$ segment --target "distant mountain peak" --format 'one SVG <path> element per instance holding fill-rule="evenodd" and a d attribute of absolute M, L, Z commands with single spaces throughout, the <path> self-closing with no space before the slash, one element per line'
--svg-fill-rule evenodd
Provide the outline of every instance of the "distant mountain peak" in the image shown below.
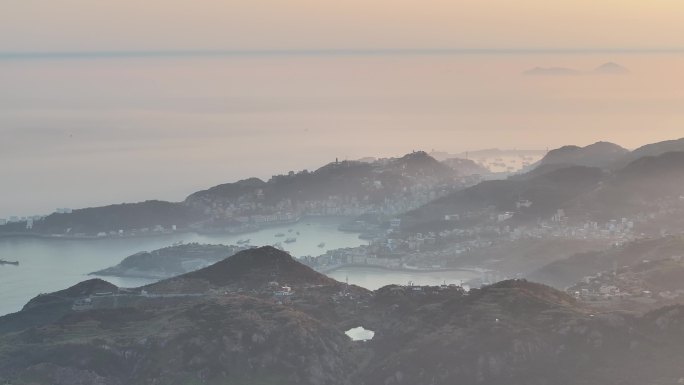
<path fill-rule="evenodd" d="M 609 75 L 622 74 L 626 74 L 630 72 L 628 69 L 614 62 L 607 62 L 597 67 L 592 71 L 586 71 L 563 67 L 536 67 L 523 72 L 524 75 L 535 76 L 570 76 L 590 74 L 597 74 L 599 75 L 604 74 Z"/>
<path fill-rule="evenodd" d="M 616 162 L 626 155 L 630 151 L 618 145 L 610 142 L 600 141 L 584 147 L 569 145 L 550 151 L 539 163 L 542 165 L 556 164 L 579 165 L 593 167 L 599 167 L 603 168 L 612 166 Z"/>
<path fill-rule="evenodd" d="M 645 145 L 632 151 L 629 155 L 625 157 L 623 164 L 624 167 L 631 162 L 640 158 L 648 156 L 658 156 L 670 152 L 684 152 L 684 138 L 680 138 L 680 139 L 664 141 Z"/>
<path fill-rule="evenodd" d="M 431 162 L 438 163 L 438 161 L 431 156 L 425 151 L 414 151 L 396 159 L 396 161 L 401 162 Z"/>
<path fill-rule="evenodd" d="M 630 72 L 628 69 L 616 63 L 612 62 L 608 62 L 601 65 L 594 70 L 595 73 L 604 74 L 625 74 Z"/>
<path fill-rule="evenodd" d="M 317 272 L 296 260 L 288 253 L 270 246 L 265 246 L 242 251 L 211 266 L 171 279 L 171 281 L 178 279 L 183 280 L 199 280 L 206 281 L 211 285 L 220 287 L 229 286 L 235 286 L 246 289 L 260 288 L 272 281 L 282 284 L 297 285 L 332 285 L 338 283 L 334 280 Z"/>
<path fill-rule="evenodd" d="M 628 150 L 614 143 L 605 141 L 600 141 L 595 143 L 593 143 L 583 148 L 586 150 L 601 151 L 618 153 L 623 154 L 627 154 Z"/>
<path fill-rule="evenodd" d="M 429 155 L 427 152 L 422 150 L 417 150 L 419 151 L 413 151 L 404 155 L 402 158 L 419 157 L 429 157 Z"/>

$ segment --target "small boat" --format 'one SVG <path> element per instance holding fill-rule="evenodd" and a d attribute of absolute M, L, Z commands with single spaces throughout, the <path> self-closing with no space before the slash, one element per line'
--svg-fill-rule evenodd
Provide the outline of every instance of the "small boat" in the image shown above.
<path fill-rule="evenodd" d="M 318 247 L 321 248 L 325 247 L 326 243 L 324 242 L 322 242 L 318 244 Z"/>
<path fill-rule="evenodd" d="M 291 238 L 287 238 L 284 242 L 290 244 L 288 243 L 293 243 L 297 241 L 297 239 L 292 237 Z"/>
<path fill-rule="evenodd" d="M 0 265 L 13 265 L 18 266 L 19 264 L 19 262 L 17 261 L 11 261 L 1 260 L 0 258 Z"/>
<path fill-rule="evenodd" d="M 295 233 L 298 235 L 300 235 L 300 232 L 298 231 Z"/>
<path fill-rule="evenodd" d="M 238 240 L 237 243 L 239 245 L 247 244 L 249 243 L 251 239 L 240 239 L 242 240 Z"/>
<path fill-rule="evenodd" d="M 275 237 L 283 237 L 286 235 L 283 233 L 279 233 L 275 234 Z"/>

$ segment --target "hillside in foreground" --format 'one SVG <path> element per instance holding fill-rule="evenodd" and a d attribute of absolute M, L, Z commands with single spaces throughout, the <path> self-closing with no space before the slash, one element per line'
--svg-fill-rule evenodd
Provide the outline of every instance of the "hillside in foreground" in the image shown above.
<path fill-rule="evenodd" d="M 240 384 L 483 384 L 673 384 L 683 377 L 684 308 L 673 306 L 639 316 L 616 313 L 596 314 L 570 296 L 549 287 L 521 280 L 505 281 L 466 293 L 461 287 L 388 286 L 372 292 L 333 281 L 305 267 L 282 252 L 268 247 L 244 251 L 204 269 L 140 289 L 126 290 L 95 280 L 33 302 L 21 312 L 0 318 L 0 379 L 11 384 Z M 353 342 L 343 331 L 360 325 L 376 333 L 369 342 Z M 55 315 L 54 301 L 74 304 Z M 41 315 L 32 324 L 15 322 L 24 313 L 24 320 Z M 289 291 L 282 287 L 287 279 Z"/>

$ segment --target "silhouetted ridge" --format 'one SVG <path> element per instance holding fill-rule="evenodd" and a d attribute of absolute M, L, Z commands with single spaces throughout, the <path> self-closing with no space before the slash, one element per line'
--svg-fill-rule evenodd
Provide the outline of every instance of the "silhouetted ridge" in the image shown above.
<path fill-rule="evenodd" d="M 54 302 L 70 301 L 74 299 L 85 297 L 98 293 L 111 292 L 109 293 L 118 291 L 118 287 L 108 282 L 101 279 L 88 279 L 90 280 L 83 281 L 66 289 L 52 293 L 38 296 L 30 300 L 23 308 L 25 310 L 38 305 Z"/>
<path fill-rule="evenodd" d="M 511 300 L 520 300 L 525 298 L 538 300 L 550 305 L 568 306 L 572 307 L 576 305 L 576 300 L 569 295 L 550 286 L 543 284 L 528 281 L 524 279 L 512 279 L 498 282 L 488 286 L 483 287 L 480 291 L 483 295 L 493 291 L 504 292 L 510 299 L 497 298 L 497 302 L 501 304 Z"/>
<path fill-rule="evenodd" d="M 574 165 L 570 164 L 560 163 L 555 164 L 546 164 L 540 165 L 527 172 L 513 175 L 508 177 L 509 180 L 529 180 L 543 175 L 549 173 L 565 168 L 574 167 Z"/>
<path fill-rule="evenodd" d="M 445 214 L 465 214 L 483 211 L 490 207 L 500 211 L 518 211 L 513 218 L 525 221 L 534 220 L 551 216 L 557 209 L 565 207 L 572 201 L 582 194 L 592 190 L 605 178 L 603 171 L 597 168 L 581 166 L 571 166 L 533 177 L 528 180 L 501 180 L 487 181 L 436 200 L 404 215 L 406 227 L 421 230 L 431 223 L 442 221 Z M 524 210 L 517 210 L 515 203 L 522 199 L 526 199 L 533 203 Z M 481 218 L 487 218 L 486 214 Z"/>
<path fill-rule="evenodd" d="M 615 144 L 608 142 L 598 142 L 584 147 L 571 145 L 552 150 L 539 162 L 540 166 L 554 164 L 559 164 L 578 165 L 592 167 L 606 168 L 611 167 L 617 162 L 621 160 L 629 151 Z"/>
<path fill-rule="evenodd" d="M 431 167 L 435 167 L 444 169 L 438 161 L 424 151 L 416 151 L 405 155 L 400 158 L 394 160 L 393 163 L 397 165 L 409 167 L 423 167 L 427 166 Z"/>
<path fill-rule="evenodd" d="M 679 138 L 681 139 L 664 141 L 656 143 L 648 144 L 636 149 L 623 158 L 621 165 L 624 166 L 640 158 L 648 156 L 658 156 L 668 152 L 679 152 L 684 151 L 684 138 Z"/>
<path fill-rule="evenodd" d="M 187 279 L 198 279 L 206 281 L 215 286 L 222 286 L 239 285 L 244 288 L 250 288 L 261 287 L 271 281 L 292 285 L 329 285 L 337 282 L 300 263 L 287 253 L 270 246 L 265 246 L 240 252 L 213 265 L 203 269 L 183 275 L 178 278 Z"/>
<path fill-rule="evenodd" d="M 625 74 L 630 73 L 628 69 L 616 63 L 612 62 L 607 62 L 596 68 L 593 72 L 600 74 Z"/>
<path fill-rule="evenodd" d="M 220 196 L 229 199 L 236 199 L 245 194 L 253 191 L 254 189 L 261 188 L 267 183 L 262 180 L 257 178 L 248 178 L 237 182 L 218 185 L 205 190 L 199 191 L 192 194 L 186 199 L 186 202 L 196 200 L 205 197 L 211 197 Z"/>
<path fill-rule="evenodd" d="M 643 157 L 634 161 L 618 172 L 618 175 L 624 178 L 631 177 L 648 177 L 661 173 L 684 172 L 683 166 L 684 164 L 684 152 L 670 152 L 657 156 L 651 156 Z"/>
<path fill-rule="evenodd" d="M 608 191 L 613 199 L 618 198 L 633 201 L 651 200 L 656 198 L 677 197 L 684 194 L 684 152 L 671 152 L 656 156 L 643 157 L 631 163 L 624 168 L 616 172 L 615 177 L 610 183 Z"/>
<path fill-rule="evenodd" d="M 183 227 L 202 218 L 201 213 L 183 204 L 156 200 L 150 200 L 145 202 L 133 203 L 128 203 L 74 210 L 69 214 L 54 213 L 46 217 L 44 221 L 39 221 L 34 224 L 34 229 L 47 233 L 61 233 L 70 228 L 69 233 L 73 235 L 77 233 L 94 234 L 101 232 L 118 231 L 119 229 L 150 228 L 158 225 L 168 228 L 174 226 Z"/>

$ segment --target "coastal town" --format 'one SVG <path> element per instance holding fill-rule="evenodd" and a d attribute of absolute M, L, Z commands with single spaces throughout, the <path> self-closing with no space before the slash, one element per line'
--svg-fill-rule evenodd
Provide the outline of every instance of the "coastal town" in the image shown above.
<path fill-rule="evenodd" d="M 401 219 L 397 218 L 390 220 L 388 226 L 381 235 L 370 239 L 368 245 L 331 251 L 317 257 L 309 257 L 304 260 L 311 266 L 322 271 L 330 271 L 347 266 L 366 266 L 393 269 L 436 271 L 452 268 L 458 265 L 459 257 L 470 252 L 490 247 L 497 244 L 521 242 L 544 239 L 562 239 L 586 241 L 592 241 L 609 246 L 619 246 L 641 238 L 655 236 L 664 236 L 672 232 L 679 233 L 678 229 L 659 228 L 656 234 L 645 232 L 655 220 L 662 224 L 664 218 L 684 214 L 684 199 L 681 198 L 662 205 L 658 210 L 628 218 L 612 219 L 602 223 L 595 221 L 577 221 L 568 217 L 563 209 L 558 209 L 552 217 L 532 224 L 514 224 L 515 212 L 497 212 L 492 209 L 485 215 L 487 219 L 480 224 L 468 227 L 457 227 L 440 231 L 420 233 L 401 231 Z M 444 221 L 457 224 L 460 216 L 452 215 L 445 215 Z M 521 206 L 532 203 L 528 201 Z M 459 266 L 464 269 L 470 266 Z M 481 218 L 483 213 L 477 213 Z"/>
<path fill-rule="evenodd" d="M 131 237 L 158 235 L 181 232 L 241 234 L 251 232 L 268 227 L 295 223 L 305 217 L 326 217 L 330 216 L 352 218 L 369 215 L 383 219 L 397 216 L 454 192 L 474 185 L 483 180 L 484 176 L 479 174 L 460 175 L 421 152 L 415 152 L 400 159 L 381 159 L 368 164 L 362 162 L 336 161 L 323 167 L 315 174 L 306 170 L 273 176 L 267 186 L 284 185 L 313 183 L 309 197 L 302 197 L 300 191 L 285 193 L 272 187 L 268 191 L 266 182 L 251 180 L 237 182 L 228 188 L 240 190 L 238 194 L 229 198 L 215 194 L 212 189 L 195 193 L 181 203 L 151 202 L 140 202 L 139 206 L 165 203 L 163 208 L 153 209 L 170 218 L 161 223 L 151 222 L 144 226 L 137 226 L 130 221 L 121 223 L 120 227 L 107 227 L 102 224 L 79 223 L 79 227 L 72 224 L 72 218 L 82 214 L 87 221 L 87 209 L 74 210 L 61 207 L 51 214 L 24 217 L 11 216 L 7 219 L 0 219 L 0 236 L 27 235 L 61 238 L 84 238 Z M 347 189 L 331 190 L 324 186 L 330 178 L 348 178 Z M 100 210 L 136 210 L 132 205 L 120 205 L 101 208 Z M 158 210 L 172 210 L 179 212 L 177 221 L 172 220 L 173 216 Z M 426 168 L 419 162 L 427 162 L 438 171 Z M 417 170 L 409 171 L 413 163 L 418 163 Z"/>

